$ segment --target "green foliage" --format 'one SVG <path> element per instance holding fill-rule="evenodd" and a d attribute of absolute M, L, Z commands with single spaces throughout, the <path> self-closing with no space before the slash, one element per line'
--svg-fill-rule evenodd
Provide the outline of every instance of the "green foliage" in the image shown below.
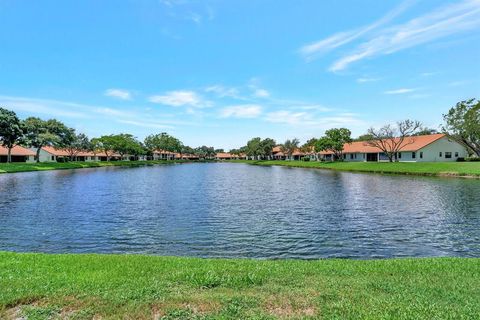
<path fill-rule="evenodd" d="M 326 131 L 325 136 L 317 140 L 315 147 L 316 152 L 326 151 L 330 151 L 334 153 L 336 159 L 341 159 L 342 157 L 344 145 L 352 142 L 351 131 L 345 128 L 335 128 Z"/>
<path fill-rule="evenodd" d="M 215 149 L 212 147 L 208 147 L 204 145 L 205 146 L 198 147 L 194 149 L 194 154 L 198 156 L 200 157 L 198 158 L 213 158 L 216 154 Z"/>
<path fill-rule="evenodd" d="M 83 151 L 87 151 L 91 150 L 91 148 L 90 141 L 86 135 L 82 133 L 78 134 L 76 134 L 74 129 L 71 129 L 71 132 L 66 142 L 64 142 L 64 146 L 65 150 L 69 153 L 70 158 L 73 159 L 79 152 Z"/>
<path fill-rule="evenodd" d="M 282 146 L 281 147 L 282 152 L 285 154 L 290 158 L 291 158 L 293 153 L 298 149 L 300 141 L 296 138 L 295 138 L 291 140 L 290 139 L 286 140 Z"/>
<path fill-rule="evenodd" d="M 9 149 L 9 152 L 7 161 L 11 163 L 11 158 L 10 151 L 14 146 L 20 142 L 23 137 L 24 132 L 24 128 L 22 123 L 17 116 L 15 112 L 2 108 L 0 108 L 0 144 L 5 147 Z"/>
<path fill-rule="evenodd" d="M 183 143 L 178 139 L 164 132 L 163 133 L 152 135 L 146 136 L 144 143 L 147 148 L 152 151 L 156 150 L 160 150 L 172 152 L 176 152 L 180 153 L 183 148 Z"/>
<path fill-rule="evenodd" d="M 480 156 L 480 101 L 471 98 L 470 100 L 462 101 L 456 104 L 456 106 L 450 109 L 448 113 L 443 115 L 445 123 L 443 127 L 444 132 L 457 141 L 465 146 L 478 156 Z"/>

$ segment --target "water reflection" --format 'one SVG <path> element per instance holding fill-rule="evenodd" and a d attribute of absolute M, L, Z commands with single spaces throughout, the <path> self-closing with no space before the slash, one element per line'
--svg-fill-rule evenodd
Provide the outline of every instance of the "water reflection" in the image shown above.
<path fill-rule="evenodd" d="M 343 257 L 362 258 L 418 256 L 480 256 L 480 181 L 476 180 L 357 174 L 318 170 L 217 163 L 213 164 L 196 164 L 134 168 L 109 168 L 12 174 L 0 176 L 0 250 L 58 252 L 141 253 L 214 257 L 297 258 Z"/>

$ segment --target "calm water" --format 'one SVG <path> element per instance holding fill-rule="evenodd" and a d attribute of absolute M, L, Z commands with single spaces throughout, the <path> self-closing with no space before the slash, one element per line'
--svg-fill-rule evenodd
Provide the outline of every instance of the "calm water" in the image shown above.
<path fill-rule="evenodd" d="M 40 172 L 0 175 L 0 250 L 55 252 L 134 253 L 211 257 L 301 258 L 339 257 L 366 258 L 418 256 L 453 256 L 480 257 L 480 180 L 370 175 L 316 170 L 217 163 L 219 164 L 191 164 L 137 168 L 111 168 Z"/>

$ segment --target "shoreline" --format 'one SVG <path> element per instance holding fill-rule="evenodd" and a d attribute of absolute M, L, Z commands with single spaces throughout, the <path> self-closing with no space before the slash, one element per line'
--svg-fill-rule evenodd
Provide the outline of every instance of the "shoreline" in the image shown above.
<path fill-rule="evenodd" d="M 453 178 L 480 179 L 480 162 L 414 162 L 410 163 L 402 162 L 397 163 L 379 162 L 370 163 L 366 162 L 329 162 L 307 161 L 291 160 L 293 161 L 279 160 L 229 160 L 224 162 L 239 163 L 243 163 L 252 165 L 267 166 L 279 166 L 297 168 L 315 169 L 337 171 L 357 173 L 364 173 L 413 176 L 438 177 Z M 445 167 L 452 170 L 459 168 L 466 171 L 445 171 L 441 169 Z"/>
<path fill-rule="evenodd" d="M 251 165 L 270 166 L 280 166 L 297 168 L 318 169 L 358 173 L 364 173 L 417 176 L 454 178 L 480 179 L 480 162 L 425 162 L 409 163 L 405 162 L 393 163 L 383 162 L 379 163 L 357 162 L 332 162 L 269 160 L 206 160 L 202 161 L 186 160 L 151 160 L 147 161 L 120 161 L 98 162 L 69 162 L 63 163 L 55 162 L 33 163 L 0 163 L 0 175 L 12 173 L 59 170 L 111 167 L 135 167 L 161 165 L 169 165 L 183 163 L 242 163 Z"/>
<path fill-rule="evenodd" d="M 77 319 L 106 318 L 164 319 L 189 318 L 201 319 L 248 318 L 265 319 L 288 318 L 434 318 L 475 318 L 480 312 L 480 303 L 477 297 L 480 280 L 480 258 L 412 258 L 369 260 L 332 259 L 306 260 L 205 259 L 201 258 L 106 254 L 66 254 L 20 253 L 0 251 L 0 293 L 0 318 L 12 319 L 25 318 L 56 318 L 71 317 Z"/>

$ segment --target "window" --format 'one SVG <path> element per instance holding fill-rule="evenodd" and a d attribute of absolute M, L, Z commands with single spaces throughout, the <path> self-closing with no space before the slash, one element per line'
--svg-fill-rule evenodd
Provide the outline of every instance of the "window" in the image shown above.
<path fill-rule="evenodd" d="M 398 159 L 401 159 L 402 157 L 402 153 L 400 152 L 398 152 Z"/>
<path fill-rule="evenodd" d="M 422 160 L 423 156 L 423 152 L 420 152 L 420 157 Z"/>
<path fill-rule="evenodd" d="M 457 152 L 455 152 L 455 157 L 458 158 L 459 157 L 459 153 Z"/>
<path fill-rule="evenodd" d="M 445 152 L 445 158 L 449 158 L 448 159 L 452 158 L 452 153 L 450 152 Z"/>
<path fill-rule="evenodd" d="M 354 159 L 354 154 L 350 154 L 350 159 Z"/>
<path fill-rule="evenodd" d="M 442 157 L 442 152 L 439 152 L 439 157 Z"/>
<path fill-rule="evenodd" d="M 412 152 L 412 159 L 415 159 L 416 157 L 416 152 Z"/>
<path fill-rule="evenodd" d="M 55 159 L 55 158 L 52 154 L 51 159 L 53 162 Z"/>

